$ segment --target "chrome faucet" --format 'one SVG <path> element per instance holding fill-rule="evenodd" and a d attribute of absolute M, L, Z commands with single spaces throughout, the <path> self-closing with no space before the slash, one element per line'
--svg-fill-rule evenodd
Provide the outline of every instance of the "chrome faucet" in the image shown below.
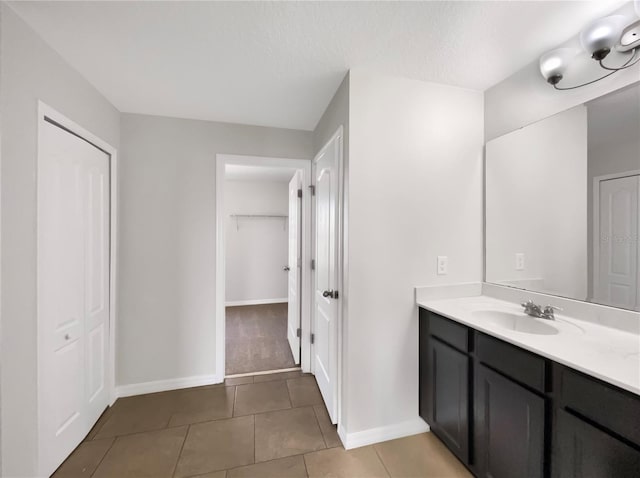
<path fill-rule="evenodd" d="M 526 302 L 521 304 L 522 307 L 524 307 L 524 313 L 528 315 L 533 317 L 540 318 L 548 320 L 555 320 L 554 310 L 563 310 L 559 308 L 554 306 L 548 305 L 543 308 L 539 305 L 535 304 L 531 299 Z"/>

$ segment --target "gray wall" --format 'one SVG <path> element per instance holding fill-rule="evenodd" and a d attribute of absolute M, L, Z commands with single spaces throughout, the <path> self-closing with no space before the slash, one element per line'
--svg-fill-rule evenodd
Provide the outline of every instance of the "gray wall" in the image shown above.
<path fill-rule="evenodd" d="M 215 206 L 215 169 L 216 153 L 293 158 L 311 158 L 313 153 L 311 132 L 129 114 L 123 114 L 121 123 L 122 137 L 122 151 L 120 169 L 119 266 L 116 385 L 121 385 L 213 375 L 217 372 L 215 358 Z"/>
<path fill-rule="evenodd" d="M 37 111 L 39 99 L 82 126 L 114 147 L 119 148 L 119 112 L 39 37 L 5 4 L 1 4 L 1 77 L 0 108 L 2 119 L 1 211 L 2 300 L 1 309 L 2 342 L 0 346 L 2 405 L 2 476 L 35 476 L 37 410 L 36 389 L 37 378 L 36 355 L 36 179 L 37 143 Z"/>

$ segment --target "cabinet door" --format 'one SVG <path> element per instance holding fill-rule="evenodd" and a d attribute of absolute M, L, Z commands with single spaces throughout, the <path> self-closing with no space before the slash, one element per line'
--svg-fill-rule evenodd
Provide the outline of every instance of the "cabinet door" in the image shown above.
<path fill-rule="evenodd" d="M 433 408 L 431 399 L 430 386 L 428 382 L 429 372 L 429 352 L 428 348 L 429 336 L 429 323 L 428 312 L 423 309 L 419 309 L 419 415 L 429 424 L 431 424 L 433 416 L 432 412 Z"/>
<path fill-rule="evenodd" d="M 640 452 L 606 433 L 596 428 L 563 410 L 558 409 L 552 459 L 552 468 L 553 476 L 559 478 L 604 478 L 613 477 L 617 478 L 638 477 L 640 472 Z"/>
<path fill-rule="evenodd" d="M 431 337 L 428 343 L 429 354 L 428 375 L 428 391 L 432 408 L 432 421 L 429 423 L 433 432 L 443 441 L 456 456 L 466 464 L 469 460 L 469 383 L 469 357 Z"/>
<path fill-rule="evenodd" d="M 544 437 L 545 403 L 543 398 L 493 371 L 481 365 L 476 370 L 475 393 L 475 439 L 476 463 L 479 476 L 496 478 L 529 477 L 542 477 L 544 472 Z"/>

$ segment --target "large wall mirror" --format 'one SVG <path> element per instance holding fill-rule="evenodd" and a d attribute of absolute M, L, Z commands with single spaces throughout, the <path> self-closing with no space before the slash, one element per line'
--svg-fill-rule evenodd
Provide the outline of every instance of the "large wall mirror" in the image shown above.
<path fill-rule="evenodd" d="M 640 82 L 500 137 L 486 144 L 486 282 L 633 310 L 640 310 Z"/>

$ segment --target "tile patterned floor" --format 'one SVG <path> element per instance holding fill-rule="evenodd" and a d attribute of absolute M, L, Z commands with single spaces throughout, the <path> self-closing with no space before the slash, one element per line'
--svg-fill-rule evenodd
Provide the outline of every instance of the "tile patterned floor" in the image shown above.
<path fill-rule="evenodd" d="M 54 474 L 55 478 L 93 477 L 100 478 L 176 477 L 227 478 L 389 477 L 466 478 L 471 476 L 436 437 L 428 433 L 347 451 L 343 448 L 335 428 L 330 422 L 314 377 L 298 372 L 229 379 L 223 384 L 119 399 L 101 418 L 85 440 Z"/>

